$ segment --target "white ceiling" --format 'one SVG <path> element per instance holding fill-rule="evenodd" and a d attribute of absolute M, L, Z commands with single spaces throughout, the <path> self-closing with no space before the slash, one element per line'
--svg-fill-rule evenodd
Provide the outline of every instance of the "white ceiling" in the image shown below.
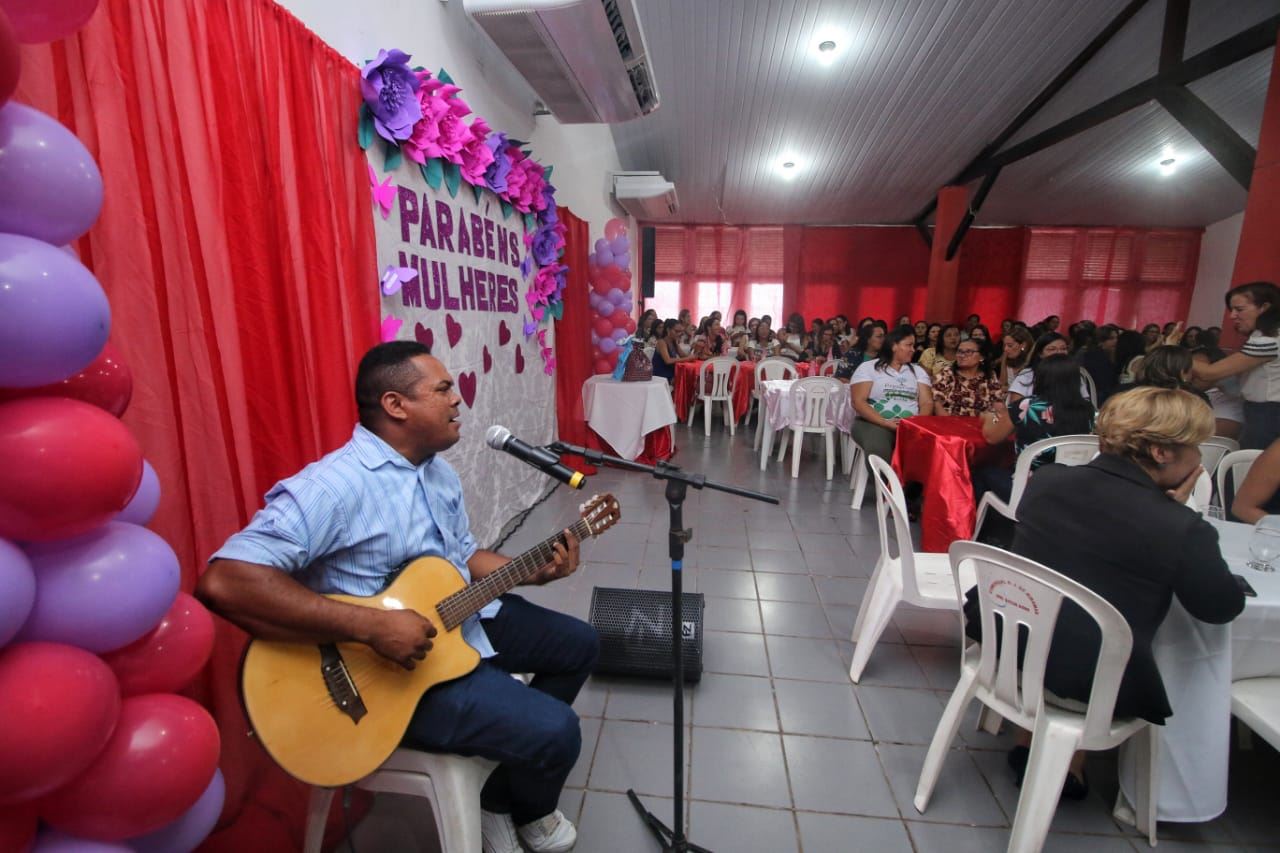
<path fill-rule="evenodd" d="M 654 114 L 612 129 L 624 169 L 657 169 L 677 185 L 681 203 L 680 222 L 785 225 L 907 222 L 1035 97 L 1128 3 L 1121 0 L 636 0 L 663 104 Z M 1003 169 L 978 219 L 979 224 L 1091 224 L 1204 225 L 1242 210 L 1246 192 L 1162 108 L 1151 103 Z M 1165 0 L 1151 0 L 1011 142 L 1026 138 L 1154 74 L 1159 49 Z M 1255 147 L 1273 51 L 1268 50 L 1190 86 Z M 1192 0 L 1185 55 L 1192 55 L 1280 11 L 1280 0 Z M 811 44 L 828 27 L 844 31 L 847 47 L 830 68 L 812 58 Z M 1180 165 L 1173 177 L 1161 177 L 1154 164 L 1166 144 L 1174 148 Z M 802 167 L 792 181 L 780 178 L 774 164 L 786 152 Z"/>

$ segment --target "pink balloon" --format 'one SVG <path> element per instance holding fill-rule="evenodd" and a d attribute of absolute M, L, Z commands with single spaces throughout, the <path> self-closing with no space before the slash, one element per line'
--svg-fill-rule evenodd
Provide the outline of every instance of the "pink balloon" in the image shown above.
<path fill-rule="evenodd" d="M 605 238 L 611 241 L 621 235 L 625 235 L 628 229 L 625 221 L 619 218 L 613 218 L 606 223 L 605 230 Z"/>
<path fill-rule="evenodd" d="M 40 0 L 36 2 L 29 0 L 0 0 L 0 8 L 7 12 L 19 41 L 28 45 L 59 40 L 76 32 L 90 19 L 98 4 L 98 0 Z"/>
<path fill-rule="evenodd" d="M 210 612 L 189 594 L 179 591 L 168 611 L 153 630 L 128 646 L 102 655 L 102 659 L 116 674 L 122 695 L 126 697 L 148 693 L 175 693 L 186 687 L 208 661 L 214 643 L 214 623 Z"/>

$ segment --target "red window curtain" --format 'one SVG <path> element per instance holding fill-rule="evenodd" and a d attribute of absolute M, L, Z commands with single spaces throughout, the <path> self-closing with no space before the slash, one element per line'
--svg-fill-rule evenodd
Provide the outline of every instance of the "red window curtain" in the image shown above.
<path fill-rule="evenodd" d="M 798 244 L 787 249 L 797 257 L 797 266 L 786 283 L 786 312 L 799 311 L 808 321 L 814 317 L 828 318 L 843 312 L 855 323 L 861 316 L 871 316 L 892 322 L 905 313 L 918 318 L 923 312 L 929 265 L 929 250 L 912 227 L 811 227 L 789 230 L 789 243 Z"/>
<path fill-rule="evenodd" d="M 358 70 L 270 0 L 230 2 L 104 0 L 89 24 L 66 42 L 23 48 L 19 99 L 63 121 L 86 145 L 104 173 L 105 200 L 100 220 L 76 248 L 105 288 L 113 307 L 112 341 L 131 367 L 136 385 L 125 419 L 160 476 L 163 498 L 154 526 L 181 558 L 188 590 L 209 555 L 256 510 L 267 487 L 348 439 L 354 422 L 353 383 L 358 358 L 378 337 L 377 275 L 367 173 L 356 139 Z M 248 734 L 235 682 L 244 635 L 221 622 L 213 661 L 194 691 L 220 723 L 227 797 L 222 826 L 206 849 L 300 849 L 307 790 L 275 768 Z"/>
<path fill-rule="evenodd" d="M 564 317 L 555 324 L 556 368 L 556 404 L 558 437 L 568 443 L 588 447 L 588 428 L 585 423 L 582 396 L 582 385 L 594 373 L 590 342 L 590 310 L 588 301 L 587 258 L 591 247 L 588 223 L 561 206 L 557 211 L 561 222 L 566 225 L 564 262 L 569 268 L 563 295 Z M 580 457 L 565 457 L 566 463 L 588 475 L 595 472 L 595 467 L 587 465 Z"/>

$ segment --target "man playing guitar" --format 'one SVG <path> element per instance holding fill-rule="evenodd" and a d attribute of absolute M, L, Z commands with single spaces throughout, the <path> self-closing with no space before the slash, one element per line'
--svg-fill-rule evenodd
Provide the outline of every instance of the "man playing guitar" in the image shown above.
<path fill-rule="evenodd" d="M 448 559 L 470 583 L 504 566 L 509 558 L 478 548 L 471 534 L 458 475 L 439 454 L 459 441 L 459 397 L 447 369 L 420 342 L 400 341 L 375 345 L 360 361 L 355 389 L 360 421 L 348 443 L 269 490 L 264 508 L 213 555 L 196 593 L 208 607 L 259 639 L 315 644 L 360 642 L 409 670 L 430 653 L 435 627 L 414 610 L 380 610 L 325 598 L 321 592 L 368 596 L 382 591 L 406 562 L 428 553 Z M 600 642 L 592 626 L 507 593 L 461 624 L 462 636 L 484 658 L 472 673 L 428 690 L 414 713 L 403 743 L 425 750 L 483 756 L 500 762 L 482 791 L 484 853 L 520 853 L 520 840 L 539 853 L 563 853 L 575 845 L 576 828 L 555 806 L 581 748 L 580 722 L 570 706 L 596 663 Z M 574 573 L 579 563 L 579 540 L 568 530 L 554 557 L 528 581 L 542 584 Z M 510 676 L 516 672 L 536 674 L 528 686 Z"/>

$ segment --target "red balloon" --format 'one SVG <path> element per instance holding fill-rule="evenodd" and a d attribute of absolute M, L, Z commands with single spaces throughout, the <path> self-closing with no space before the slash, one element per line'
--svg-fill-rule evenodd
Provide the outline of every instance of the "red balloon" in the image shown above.
<path fill-rule="evenodd" d="M 78 400 L 39 397 L 0 404 L 0 537 L 25 541 L 43 541 L 77 536 L 101 525 L 124 509 L 138 488 L 142 475 L 142 456 L 138 444 L 123 423 L 98 407 Z"/>
<path fill-rule="evenodd" d="M 38 814 L 32 803 L 0 808 L 0 850 L 16 853 L 27 853 L 36 835 L 38 823 Z"/>
<path fill-rule="evenodd" d="M 627 315 L 626 321 L 623 327 L 630 334 L 636 333 L 637 325 L 635 319 Z"/>
<path fill-rule="evenodd" d="M 614 326 L 610 318 L 596 316 L 592 323 L 593 329 L 598 336 L 602 338 L 610 336 L 614 328 Z"/>
<path fill-rule="evenodd" d="M 39 806 L 42 820 L 63 832 L 100 841 L 117 841 L 154 831 L 180 817 L 204 793 L 216 769 L 220 743 L 217 727 L 210 714 L 193 700 L 170 694 L 149 694 L 125 699 L 121 706 L 119 720 L 105 748 L 84 772 L 70 783 L 42 800 Z"/>
<path fill-rule="evenodd" d="M 130 401 L 133 388 L 131 370 L 109 342 L 96 359 L 82 371 L 60 382 L 33 388 L 20 388 L 0 389 L 0 402 L 33 397 L 63 397 L 75 399 L 92 404 L 119 418 L 124 413 Z"/>
<path fill-rule="evenodd" d="M 613 366 L 606 360 L 599 358 L 595 360 L 594 371 L 597 374 L 612 373 Z"/>
<path fill-rule="evenodd" d="M 610 282 L 609 278 L 603 275 L 599 275 L 591 281 L 591 288 L 597 293 L 602 296 L 613 286 Z"/>
<path fill-rule="evenodd" d="M 109 668 L 92 653 L 74 647 L 54 643 L 35 642 L 14 644 L 0 652 L 0 757 L 0 806 L 22 802 L 48 793 L 71 781 L 90 765 L 107 743 L 120 712 L 120 697 L 116 678 Z"/>
<path fill-rule="evenodd" d="M 127 697 L 149 693 L 175 693 L 186 687 L 209 659 L 214 641 L 214 624 L 211 614 L 193 597 L 180 591 L 169 610 L 153 630 L 130 645 L 101 656 L 117 677 L 122 695 Z"/>
<path fill-rule="evenodd" d="M 0 6 L 8 12 L 19 41 L 28 44 L 43 43 L 62 39 L 80 29 L 90 19 L 100 0 L 44 0 L 38 3 L 27 0 L 0 0 Z"/>
<path fill-rule="evenodd" d="M 0 105 L 6 103 L 15 91 L 20 76 L 21 66 L 16 36 L 6 14 L 0 8 Z"/>

